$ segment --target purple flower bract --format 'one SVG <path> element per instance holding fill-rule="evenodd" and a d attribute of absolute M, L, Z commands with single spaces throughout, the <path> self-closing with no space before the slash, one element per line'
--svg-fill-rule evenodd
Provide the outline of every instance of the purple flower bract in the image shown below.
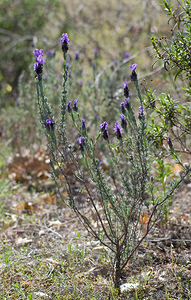
<path fill-rule="evenodd" d="M 77 104 L 78 100 L 76 98 L 74 101 L 73 110 L 77 112 L 78 111 L 78 107 Z"/>
<path fill-rule="evenodd" d="M 115 126 L 113 130 L 116 132 L 117 139 L 122 139 L 121 130 L 120 126 L 119 128 L 119 123 L 117 122 L 116 121 Z"/>
<path fill-rule="evenodd" d="M 133 71 L 135 71 L 137 67 L 137 64 L 134 64 L 130 66 L 130 69 Z"/>
<path fill-rule="evenodd" d="M 99 125 L 99 126 L 101 130 L 102 131 L 107 130 L 108 126 L 108 124 L 105 120 L 104 122 Z"/>
<path fill-rule="evenodd" d="M 54 121 L 52 119 L 48 119 L 47 118 L 46 123 L 45 125 L 47 129 L 53 129 L 54 127 Z"/>
<path fill-rule="evenodd" d="M 62 39 L 61 37 L 60 40 L 62 43 L 62 49 L 63 53 L 67 53 L 67 52 L 69 48 L 68 44 L 70 41 L 68 37 L 68 34 L 67 33 L 63 33 L 62 35 Z"/>
<path fill-rule="evenodd" d="M 127 82 L 123 82 L 122 84 L 124 89 L 124 95 L 127 99 L 129 96 L 129 91 Z"/>
<path fill-rule="evenodd" d="M 68 34 L 67 33 L 63 33 L 62 35 L 62 39 L 61 37 L 60 40 L 62 43 L 69 43 L 70 41 L 68 37 Z"/>

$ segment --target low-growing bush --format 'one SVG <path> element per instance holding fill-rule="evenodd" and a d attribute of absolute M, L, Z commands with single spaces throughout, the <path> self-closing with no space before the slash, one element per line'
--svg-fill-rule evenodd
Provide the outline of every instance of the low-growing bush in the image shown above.
<path fill-rule="evenodd" d="M 115 120 L 108 122 L 108 119 L 103 119 L 98 115 L 97 133 L 88 120 L 95 111 L 90 111 L 84 120 L 80 105 L 80 94 L 77 100 L 69 101 L 70 97 L 67 89 L 70 84 L 69 65 L 67 58 L 70 41 L 65 32 L 60 39 L 64 58 L 62 92 L 59 113 L 55 116 L 44 93 L 43 86 L 43 69 L 45 62 L 42 50 L 35 49 L 34 54 L 36 58 L 34 69 L 36 80 L 36 86 L 41 123 L 48 139 L 49 145 L 50 164 L 52 168 L 52 175 L 57 185 L 60 196 L 65 204 L 69 206 L 77 215 L 86 228 L 106 249 L 113 265 L 113 279 L 115 287 L 120 294 L 120 282 L 122 271 L 158 220 L 166 213 L 166 205 L 171 199 L 174 192 L 179 186 L 183 180 L 190 172 L 190 166 L 182 163 L 176 153 L 170 137 L 168 137 L 168 147 L 165 151 L 174 158 L 183 168 L 183 172 L 177 181 L 170 176 L 170 170 L 162 157 L 158 157 L 156 144 L 147 138 L 149 125 L 146 119 L 146 113 L 143 102 L 143 98 L 140 91 L 137 72 L 137 64 L 131 65 L 131 80 L 135 86 L 140 105 L 138 111 L 134 105 L 127 82 L 123 82 L 120 96 L 125 99 L 118 106 L 118 111 L 115 115 Z"/>

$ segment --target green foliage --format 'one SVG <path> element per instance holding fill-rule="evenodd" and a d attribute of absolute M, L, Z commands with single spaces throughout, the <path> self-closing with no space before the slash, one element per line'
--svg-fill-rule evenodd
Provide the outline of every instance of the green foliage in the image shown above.
<path fill-rule="evenodd" d="M 144 105 L 148 110 L 148 114 L 151 121 L 147 129 L 148 139 L 152 141 L 158 146 L 162 146 L 164 141 L 169 137 L 167 136 L 173 136 L 178 143 L 182 150 L 189 151 L 189 136 L 191 133 L 191 110 L 188 104 L 184 104 L 176 103 L 173 99 L 168 93 L 157 96 L 149 90 L 145 95 Z"/>
<path fill-rule="evenodd" d="M 163 0 L 164 5 L 165 9 L 170 17 L 169 23 L 172 23 L 171 33 L 171 37 L 169 40 L 165 35 L 159 39 L 155 37 L 152 38 L 152 43 L 156 53 L 156 56 L 161 60 L 163 60 L 165 68 L 168 69 L 169 67 L 176 70 L 176 74 L 175 77 L 179 76 L 182 72 L 188 80 L 188 85 L 190 85 L 191 73 L 191 63 L 190 65 L 191 57 L 191 37 L 190 39 L 191 33 L 191 4 L 190 0 L 186 0 L 178 1 L 178 9 L 174 9 L 174 6 L 169 4 L 168 0 Z"/>
<path fill-rule="evenodd" d="M 153 47 L 159 60 L 163 60 L 166 71 L 170 68 L 176 70 L 175 80 L 178 76 L 181 81 L 180 86 L 187 93 L 183 99 L 176 88 L 176 97 L 175 101 L 169 93 L 161 94 L 160 97 L 153 94 L 151 90 L 147 91 L 144 103 L 149 110 L 149 114 L 151 117 L 151 121 L 150 125 L 147 129 L 148 138 L 154 142 L 157 146 L 162 146 L 164 141 L 168 136 L 172 136 L 178 149 L 183 151 L 190 152 L 191 117 L 191 111 L 190 104 L 187 99 L 190 95 L 191 63 L 190 65 L 191 57 L 191 9 L 191 2 L 187 0 L 178 1 L 178 9 L 175 9 L 173 5 L 170 5 L 167 0 L 163 0 L 164 7 L 170 17 L 169 23 L 174 22 L 173 28 L 171 30 L 171 37 L 170 41 L 165 35 L 159 39 L 155 37 L 152 38 Z M 185 104 L 181 104 L 184 100 Z"/>

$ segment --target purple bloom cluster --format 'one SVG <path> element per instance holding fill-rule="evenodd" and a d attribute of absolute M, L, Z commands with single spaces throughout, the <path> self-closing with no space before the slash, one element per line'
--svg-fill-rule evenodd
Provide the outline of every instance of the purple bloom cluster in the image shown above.
<path fill-rule="evenodd" d="M 107 130 L 108 126 L 108 123 L 105 121 L 99 125 L 100 128 L 102 132 L 105 130 Z"/>
<path fill-rule="evenodd" d="M 70 101 L 68 102 L 67 107 L 68 112 L 70 113 L 73 107 L 73 109 L 73 110 L 77 112 L 78 111 L 78 107 L 77 104 L 78 100 L 76 99 L 75 98 L 74 103 L 72 108 L 71 106 L 72 102 Z"/>
<path fill-rule="evenodd" d="M 62 35 L 62 39 L 61 37 L 60 40 L 62 43 L 62 49 L 63 53 L 67 53 L 68 49 L 69 49 L 69 45 L 68 44 L 70 41 L 68 37 L 68 34 L 67 33 L 63 33 Z"/>
<path fill-rule="evenodd" d="M 129 51 L 125 52 L 125 56 L 124 54 L 125 58 L 129 58 L 130 57 L 130 53 L 128 52 Z"/>
<path fill-rule="evenodd" d="M 87 120 L 83 119 L 82 120 L 82 130 L 86 130 L 86 128 L 85 121 Z"/>
<path fill-rule="evenodd" d="M 143 115 L 143 106 L 140 106 L 139 109 L 139 116 L 138 116 L 140 120 L 142 119 Z"/>
<path fill-rule="evenodd" d="M 127 82 L 123 82 L 122 84 L 124 89 L 124 95 L 127 99 L 129 96 L 129 91 Z"/>
<path fill-rule="evenodd" d="M 132 81 L 136 81 L 137 79 L 137 74 L 135 70 L 136 70 L 137 66 L 137 64 L 134 64 L 130 66 L 131 71 L 132 69 L 131 79 Z"/>
<path fill-rule="evenodd" d="M 70 113 L 72 109 L 71 106 L 71 101 L 69 101 L 67 105 L 67 109 L 69 113 Z"/>
<path fill-rule="evenodd" d="M 123 130 L 119 127 L 119 123 L 117 122 L 116 121 L 115 126 L 113 130 L 116 132 L 117 139 L 120 139 L 118 140 L 122 139 L 121 130 Z"/>
<path fill-rule="evenodd" d="M 121 109 L 123 114 L 125 114 L 125 103 L 123 101 L 121 104 Z"/>
<path fill-rule="evenodd" d="M 173 145 L 170 137 L 168 137 L 168 144 L 171 150 L 172 148 L 173 150 Z"/>
<path fill-rule="evenodd" d="M 78 100 L 76 99 L 75 98 L 73 106 L 73 110 L 77 112 L 78 111 L 78 107 L 77 104 Z"/>
<path fill-rule="evenodd" d="M 127 127 L 127 122 L 123 114 L 120 115 L 121 120 L 121 124 L 122 128 L 126 129 Z"/>
<path fill-rule="evenodd" d="M 43 68 L 43 64 L 46 62 L 43 60 L 43 49 L 39 50 L 40 49 L 35 49 L 34 52 L 33 52 L 36 57 L 36 62 L 34 64 L 34 71 L 37 75 L 40 81 L 42 72 Z"/>
<path fill-rule="evenodd" d="M 94 58 L 97 59 L 98 55 L 98 51 L 96 47 L 94 50 Z"/>
<path fill-rule="evenodd" d="M 108 138 L 108 134 L 107 127 L 108 129 L 108 124 L 105 120 L 105 122 L 101 123 L 99 126 L 101 130 L 103 133 L 103 137 L 106 141 Z"/>
<path fill-rule="evenodd" d="M 80 150 L 83 151 L 84 151 L 85 139 L 85 137 L 79 137 L 78 140 L 78 142 L 80 146 Z"/>
<path fill-rule="evenodd" d="M 75 54 L 75 60 L 78 61 L 79 59 L 79 51 L 76 51 Z"/>
<path fill-rule="evenodd" d="M 125 102 L 125 106 L 128 111 L 130 108 L 130 106 L 129 99 L 130 101 L 129 97 L 124 100 Z"/>
<path fill-rule="evenodd" d="M 49 129 L 49 130 L 54 128 L 54 121 L 51 119 L 47 119 L 45 125 L 46 128 Z"/>

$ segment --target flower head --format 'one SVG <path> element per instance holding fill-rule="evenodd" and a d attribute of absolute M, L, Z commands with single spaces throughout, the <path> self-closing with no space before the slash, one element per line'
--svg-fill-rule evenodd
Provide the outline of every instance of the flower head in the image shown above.
<path fill-rule="evenodd" d="M 103 137 L 106 141 L 108 138 L 108 134 L 107 127 L 108 129 L 108 124 L 105 120 L 105 122 L 101 123 L 99 126 L 101 130 L 103 133 Z"/>
<path fill-rule="evenodd" d="M 96 47 L 94 50 L 94 55 L 95 59 L 96 59 L 98 55 L 98 51 Z"/>
<path fill-rule="evenodd" d="M 40 64 L 41 65 L 43 65 L 45 62 L 43 59 L 42 55 L 40 55 L 36 58 L 36 62 Z"/>
<path fill-rule="evenodd" d="M 130 106 L 129 99 L 130 101 L 129 97 L 124 100 L 125 102 L 125 106 L 128 111 L 130 108 Z"/>
<path fill-rule="evenodd" d="M 76 61 L 79 60 L 79 51 L 76 51 L 75 54 L 75 59 Z"/>
<path fill-rule="evenodd" d="M 130 57 L 130 53 L 128 52 L 129 51 L 125 52 L 125 56 L 124 54 L 125 58 L 129 58 Z"/>
<path fill-rule="evenodd" d="M 49 129 L 53 129 L 54 127 L 54 121 L 51 119 L 47 119 L 45 123 L 46 128 Z"/>
<path fill-rule="evenodd" d="M 70 41 L 68 37 L 68 34 L 67 33 L 63 33 L 61 38 L 60 39 L 60 40 L 63 44 L 64 42 L 69 43 Z"/>
<path fill-rule="evenodd" d="M 122 128 L 126 129 L 127 127 L 127 122 L 123 114 L 120 115 L 121 120 L 121 124 Z"/>
<path fill-rule="evenodd" d="M 43 60 L 43 49 L 39 50 L 40 49 L 35 49 L 34 52 L 33 52 L 36 57 L 36 62 L 34 64 L 34 71 L 38 77 L 39 80 L 41 80 L 41 76 L 43 69 L 43 65 L 45 62 L 45 60 Z"/>
<path fill-rule="evenodd" d="M 132 69 L 131 79 L 132 81 L 136 81 L 137 79 L 137 74 L 135 70 L 136 70 L 137 66 L 137 64 L 134 64 L 130 66 L 131 71 Z"/>
<path fill-rule="evenodd" d="M 121 109 L 123 114 L 125 114 L 125 103 L 123 101 L 121 104 Z"/>
<path fill-rule="evenodd" d="M 108 123 L 105 121 L 99 125 L 100 128 L 102 132 L 105 130 L 107 130 L 108 126 Z"/>
<path fill-rule="evenodd" d="M 137 64 L 134 64 L 130 66 L 130 69 L 133 71 L 135 71 L 137 67 Z"/>
<path fill-rule="evenodd" d="M 85 137 L 80 137 L 77 139 L 80 146 L 80 150 L 83 151 L 84 151 L 85 139 Z"/>
<path fill-rule="evenodd" d="M 140 106 L 139 109 L 139 116 L 138 116 L 140 120 L 142 119 L 143 115 L 143 106 Z"/>
<path fill-rule="evenodd" d="M 67 33 L 63 33 L 62 35 L 62 39 L 61 37 L 60 40 L 62 43 L 62 49 L 63 53 L 67 53 L 67 52 L 69 48 L 68 44 L 70 41 L 68 37 L 68 34 Z"/>
<path fill-rule="evenodd" d="M 33 52 L 36 57 L 40 56 L 38 55 L 43 55 L 44 52 L 43 49 L 38 50 L 40 49 L 35 49 L 34 52 Z"/>
<path fill-rule="evenodd" d="M 123 82 L 122 84 L 124 89 L 124 95 L 127 99 L 129 96 L 129 91 L 127 82 Z"/>
<path fill-rule="evenodd" d="M 82 130 L 86 130 L 86 128 L 85 121 L 87 120 L 83 119 L 82 120 Z"/>
<path fill-rule="evenodd" d="M 96 64 L 93 60 L 92 65 L 92 67 L 95 71 L 96 67 Z"/>
<path fill-rule="evenodd" d="M 67 105 L 67 109 L 69 113 L 70 113 L 72 109 L 71 106 L 71 101 L 69 101 Z"/>
<path fill-rule="evenodd" d="M 168 144 L 171 150 L 172 148 L 173 150 L 173 145 L 170 137 L 168 137 Z"/>
<path fill-rule="evenodd" d="M 76 99 L 75 98 L 73 106 L 73 110 L 77 112 L 78 111 L 78 107 L 77 104 L 78 100 Z"/>
<path fill-rule="evenodd" d="M 116 121 L 115 126 L 113 130 L 116 132 L 117 139 L 122 139 L 121 130 L 120 126 L 119 128 L 119 123 L 117 122 Z"/>

